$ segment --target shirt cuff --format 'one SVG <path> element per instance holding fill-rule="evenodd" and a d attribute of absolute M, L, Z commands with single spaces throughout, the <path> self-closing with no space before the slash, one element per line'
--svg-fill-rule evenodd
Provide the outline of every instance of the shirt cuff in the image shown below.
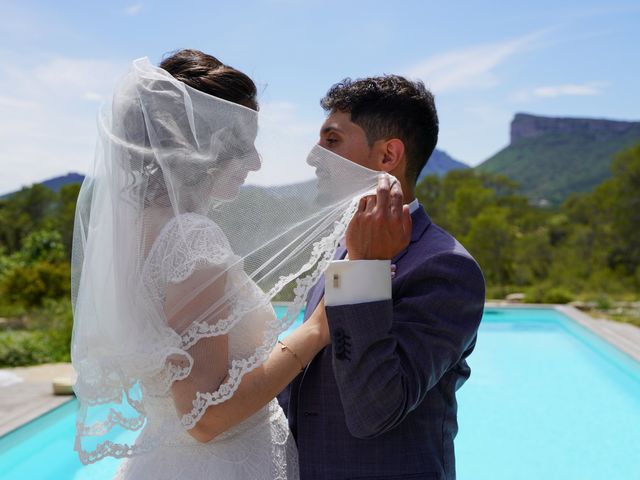
<path fill-rule="evenodd" d="M 333 260 L 325 273 L 325 306 L 337 306 L 387 300 L 391 298 L 391 281 L 390 260 Z"/>

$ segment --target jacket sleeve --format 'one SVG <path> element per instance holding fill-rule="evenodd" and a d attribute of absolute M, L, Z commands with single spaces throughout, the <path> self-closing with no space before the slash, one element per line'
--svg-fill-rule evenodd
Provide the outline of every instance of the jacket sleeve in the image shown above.
<path fill-rule="evenodd" d="M 288 417 L 289 404 L 291 392 L 291 384 L 289 384 L 284 390 L 277 395 L 277 399 L 281 408 L 282 408 L 286 416 Z"/>
<path fill-rule="evenodd" d="M 473 259 L 454 253 L 445 253 L 428 258 L 405 278 L 396 290 L 394 299 L 373 302 L 326 307 L 332 342 L 333 368 L 345 414 L 347 426 L 352 435 L 358 438 L 373 438 L 397 426 L 423 399 L 428 391 L 435 386 L 443 375 L 460 360 L 466 350 L 473 344 L 483 311 L 485 290 L 482 273 Z"/>

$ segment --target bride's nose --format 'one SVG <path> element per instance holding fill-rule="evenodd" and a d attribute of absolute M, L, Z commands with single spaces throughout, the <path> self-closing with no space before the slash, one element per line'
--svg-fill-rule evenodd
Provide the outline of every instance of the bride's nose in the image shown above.
<path fill-rule="evenodd" d="M 260 155 L 257 151 L 258 150 L 255 150 L 249 154 L 246 160 L 247 162 L 246 168 L 250 171 L 256 171 L 260 169 L 261 167 L 262 161 Z"/>

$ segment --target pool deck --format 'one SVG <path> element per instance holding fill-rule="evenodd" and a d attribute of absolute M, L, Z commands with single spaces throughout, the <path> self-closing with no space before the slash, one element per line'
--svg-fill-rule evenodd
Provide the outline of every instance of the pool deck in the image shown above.
<path fill-rule="evenodd" d="M 59 396 L 53 395 L 52 380 L 57 377 L 74 377 L 74 372 L 71 364 L 63 363 L 6 369 L 1 370 L 17 375 L 23 381 L 8 386 L 0 387 L 0 437 L 12 431 L 63 404 L 74 399 L 73 395 Z M 536 305 L 516 304 L 505 302 L 488 302 L 485 307 L 530 308 L 554 308 L 596 334 L 633 358 L 640 362 L 640 328 L 633 325 L 602 319 L 594 318 L 571 306 Z"/>
<path fill-rule="evenodd" d="M 23 381 L 8 386 L 0 387 L 0 437 L 14 430 L 36 418 L 73 399 L 74 395 L 57 396 L 53 394 L 52 379 L 59 377 L 73 377 L 74 373 L 71 364 L 65 363 L 57 363 L 26 367 L 3 369 L 2 370 L 17 375 Z"/>
<path fill-rule="evenodd" d="M 571 318 L 578 323 L 587 328 L 636 360 L 640 363 L 640 328 L 631 324 L 613 321 L 599 318 L 595 318 L 573 307 L 567 306 L 557 306 L 556 309 Z"/>

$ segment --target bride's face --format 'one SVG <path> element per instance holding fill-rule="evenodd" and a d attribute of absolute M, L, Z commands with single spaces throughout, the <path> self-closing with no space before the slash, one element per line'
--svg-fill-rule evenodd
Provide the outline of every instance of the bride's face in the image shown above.
<path fill-rule="evenodd" d="M 241 186 L 244 185 L 249 172 L 259 170 L 261 165 L 260 157 L 253 143 L 241 149 L 235 147 L 232 154 L 223 159 L 216 165 L 209 169 L 208 174 L 212 177 L 213 181 L 212 196 L 221 200 L 231 200 L 237 197 Z"/>
<path fill-rule="evenodd" d="M 245 182 L 249 172 L 259 170 L 261 166 L 261 160 L 255 145 L 258 127 L 257 117 L 253 118 L 239 117 L 235 123 L 228 124 L 212 133 L 209 147 L 211 163 L 207 171 L 208 176 L 213 180 L 211 191 L 211 196 L 217 200 L 226 201 L 232 200 L 238 196 L 240 188 Z"/>

